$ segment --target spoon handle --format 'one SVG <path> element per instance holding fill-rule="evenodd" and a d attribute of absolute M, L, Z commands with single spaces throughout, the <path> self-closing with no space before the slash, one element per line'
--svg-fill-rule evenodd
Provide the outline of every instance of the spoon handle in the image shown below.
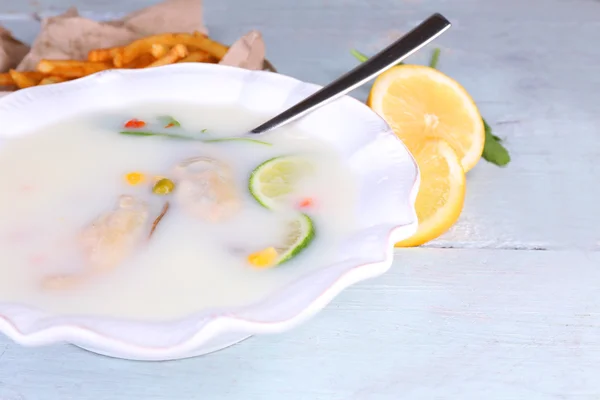
<path fill-rule="evenodd" d="M 318 91 L 275 117 L 252 130 L 251 133 L 257 134 L 269 131 L 299 118 L 312 111 L 344 95 L 392 67 L 430 42 L 447 30 L 451 25 L 449 21 L 440 14 L 435 13 L 408 33 L 377 54 L 331 83 Z"/>

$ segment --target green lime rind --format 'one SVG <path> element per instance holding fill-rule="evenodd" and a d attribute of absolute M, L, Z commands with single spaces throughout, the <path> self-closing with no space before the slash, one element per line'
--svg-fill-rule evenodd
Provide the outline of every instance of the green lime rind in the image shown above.
<path fill-rule="evenodd" d="M 264 168 L 266 166 L 272 162 L 280 158 L 281 157 L 275 157 L 265 161 L 256 167 L 251 173 L 249 180 L 249 191 L 254 198 L 259 204 L 265 208 L 270 209 L 272 208 L 272 204 L 267 204 L 266 198 L 261 198 L 264 197 L 260 195 L 260 188 L 258 187 L 259 181 L 258 176 Z"/>
<path fill-rule="evenodd" d="M 301 234 L 295 242 L 287 247 L 288 248 L 279 258 L 275 265 L 279 266 L 291 260 L 297 256 L 309 246 L 314 239 L 316 235 L 314 224 L 311 218 L 305 214 L 300 214 L 297 220 L 300 224 L 301 229 L 300 230 Z"/>
<path fill-rule="evenodd" d="M 315 237 L 315 228 L 312 220 L 307 214 L 299 213 L 296 219 L 292 220 L 290 224 L 297 224 L 290 233 L 292 240 L 288 239 L 289 243 L 285 243 L 282 247 L 276 249 L 280 255 L 274 265 L 278 266 L 287 262 L 294 258 L 309 246 Z M 267 183 L 261 182 L 260 175 L 271 168 L 276 167 L 275 163 L 292 161 L 296 159 L 301 160 L 301 158 L 294 156 L 280 156 L 266 160 L 259 165 L 251 172 L 248 185 L 249 191 L 256 201 L 263 207 L 270 210 L 276 208 L 277 201 L 262 192 L 265 186 L 273 183 Z"/>
<path fill-rule="evenodd" d="M 276 208 L 277 201 L 265 194 L 264 191 L 265 187 L 272 187 L 278 183 L 261 183 L 260 175 L 271 168 L 276 167 L 276 164 L 290 162 L 302 162 L 304 158 L 294 155 L 290 155 L 288 156 L 279 156 L 266 160 L 255 168 L 250 175 L 249 180 L 249 185 L 248 187 L 251 194 L 260 205 L 268 209 Z M 290 191 L 293 184 L 289 183 L 285 183 L 280 186 L 289 185 Z"/>

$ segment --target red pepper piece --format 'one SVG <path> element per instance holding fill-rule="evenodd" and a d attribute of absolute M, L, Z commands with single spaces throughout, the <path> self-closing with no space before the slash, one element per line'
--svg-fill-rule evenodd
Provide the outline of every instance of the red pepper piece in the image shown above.
<path fill-rule="evenodd" d="M 312 207 L 314 203 L 312 198 L 307 198 L 305 199 L 304 199 L 299 203 L 299 207 L 302 208 L 307 208 Z"/>
<path fill-rule="evenodd" d="M 136 119 L 132 119 L 125 123 L 125 127 L 128 128 L 142 128 L 146 126 L 146 123 L 143 121 Z"/>

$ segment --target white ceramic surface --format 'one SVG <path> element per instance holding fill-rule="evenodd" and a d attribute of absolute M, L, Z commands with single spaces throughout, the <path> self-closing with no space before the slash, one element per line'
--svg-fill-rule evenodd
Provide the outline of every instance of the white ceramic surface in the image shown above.
<path fill-rule="evenodd" d="M 362 103 L 348 96 L 318 110 L 297 122 L 300 128 L 331 143 L 346 159 L 349 167 L 356 173 L 360 183 L 358 212 L 360 229 L 354 236 L 345 239 L 337 261 L 301 278 L 257 304 L 235 309 L 207 310 L 180 320 L 150 323 L 85 316 L 59 317 L 22 305 L 0 303 L 0 331 L 23 345 L 43 345 L 61 341 L 68 342 L 95 352 L 115 357 L 145 360 L 159 360 L 183 358 L 203 354 L 224 348 L 251 335 L 282 332 L 311 317 L 343 289 L 359 281 L 382 274 L 390 267 L 393 255 L 393 243 L 409 236 L 415 231 L 417 224 L 414 205 L 419 179 L 418 170 L 411 155 L 385 122 Z M 0 100 L 0 120 L 4 124 L 0 136 L 0 143 L 74 114 L 134 103 L 157 101 L 191 102 L 200 105 L 237 104 L 260 113 L 275 114 L 317 90 L 318 86 L 278 74 L 213 65 L 185 64 L 136 71 L 116 70 L 103 72 L 77 81 L 22 90 Z"/>

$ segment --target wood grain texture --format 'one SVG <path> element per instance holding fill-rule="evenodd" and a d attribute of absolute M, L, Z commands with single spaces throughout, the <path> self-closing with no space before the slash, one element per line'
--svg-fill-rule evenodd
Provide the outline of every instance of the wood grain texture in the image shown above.
<path fill-rule="evenodd" d="M 70 346 L 23 348 L 0 338 L 0 400 L 14 399 L 3 394 L 11 391 L 29 400 L 165 399 L 317 400 L 322 399 L 350 400 L 445 399 L 598 399 L 600 392 L 597 370 L 600 360 L 600 303 L 594 283 L 600 282 L 600 254 L 571 251 L 536 251 L 429 249 L 413 249 L 398 252 L 394 268 L 385 275 L 349 288 L 314 319 L 293 331 L 280 335 L 255 337 L 223 351 L 203 357 L 175 362 L 155 363 L 130 362 L 97 356 Z"/>
<path fill-rule="evenodd" d="M 483 162 L 469 174 L 467 203 L 460 221 L 453 230 L 431 246 L 485 248 L 531 249 L 535 248 L 560 249 L 574 247 L 582 249 L 600 249 L 600 216 L 595 207 L 598 190 L 595 185 L 600 174 L 600 137 L 597 133 L 600 119 L 597 109 L 600 75 L 593 72 L 600 57 L 600 50 L 594 38 L 600 37 L 600 2 L 588 0 L 531 0 L 489 1 L 467 0 L 454 1 L 340 0 L 336 1 L 306 0 L 300 2 L 223 0 L 206 0 L 206 20 L 213 36 L 229 43 L 250 29 L 257 28 L 264 33 L 269 58 L 281 72 L 323 85 L 356 64 L 348 50 L 357 48 L 366 53 L 374 53 L 434 11 L 442 11 L 455 26 L 434 45 L 442 47 L 440 68 L 460 81 L 472 94 L 485 116 L 511 152 L 513 161 L 509 168 L 501 169 Z M 36 11 L 48 15 L 65 9 L 73 0 L 47 0 L 34 3 L 0 0 L 0 9 L 6 25 L 27 40 L 32 40 L 36 26 L 27 13 Z M 77 0 L 77 4 L 84 14 L 101 19 L 120 15 L 124 12 L 156 1 Z M 429 53 L 424 51 L 412 59 L 418 63 L 426 63 Z M 366 99 L 367 87 L 353 93 L 360 99 Z M 596 196 L 581 196 L 582 187 L 595 192 Z"/>
<path fill-rule="evenodd" d="M 269 58 L 282 73 L 323 85 L 356 64 L 348 52 L 353 47 L 371 55 L 434 11 L 443 12 L 455 26 L 435 44 L 442 48 L 440 68 L 461 82 L 472 94 L 483 113 L 510 150 L 514 161 L 505 170 L 482 162 L 469 175 L 466 209 L 454 229 L 426 248 L 400 251 L 390 273 L 347 290 L 312 321 L 287 334 L 254 338 L 219 353 L 196 359 L 164 363 L 135 363 L 99 357 L 66 345 L 27 350 L 0 337 L 0 400 L 193 399 L 297 400 L 498 399 L 600 399 L 600 382 L 596 377 L 600 362 L 600 301 L 596 293 L 600 280 L 600 213 L 598 207 L 600 168 L 599 106 L 600 76 L 596 70 L 600 60 L 600 2 L 593 0 L 302 0 L 205 0 L 207 23 L 214 37 L 228 43 L 252 28 L 264 32 Z M 26 1 L 0 0 L 0 22 L 29 42 L 39 30 L 30 13 L 55 14 L 75 3 L 85 15 L 99 19 L 113 18 L 157 0 L 50 0 Z M 412 61 L 425 64 L 428 53 L 417 54 Z M 365 100 L 366 87 L 353 94 Z"/>

